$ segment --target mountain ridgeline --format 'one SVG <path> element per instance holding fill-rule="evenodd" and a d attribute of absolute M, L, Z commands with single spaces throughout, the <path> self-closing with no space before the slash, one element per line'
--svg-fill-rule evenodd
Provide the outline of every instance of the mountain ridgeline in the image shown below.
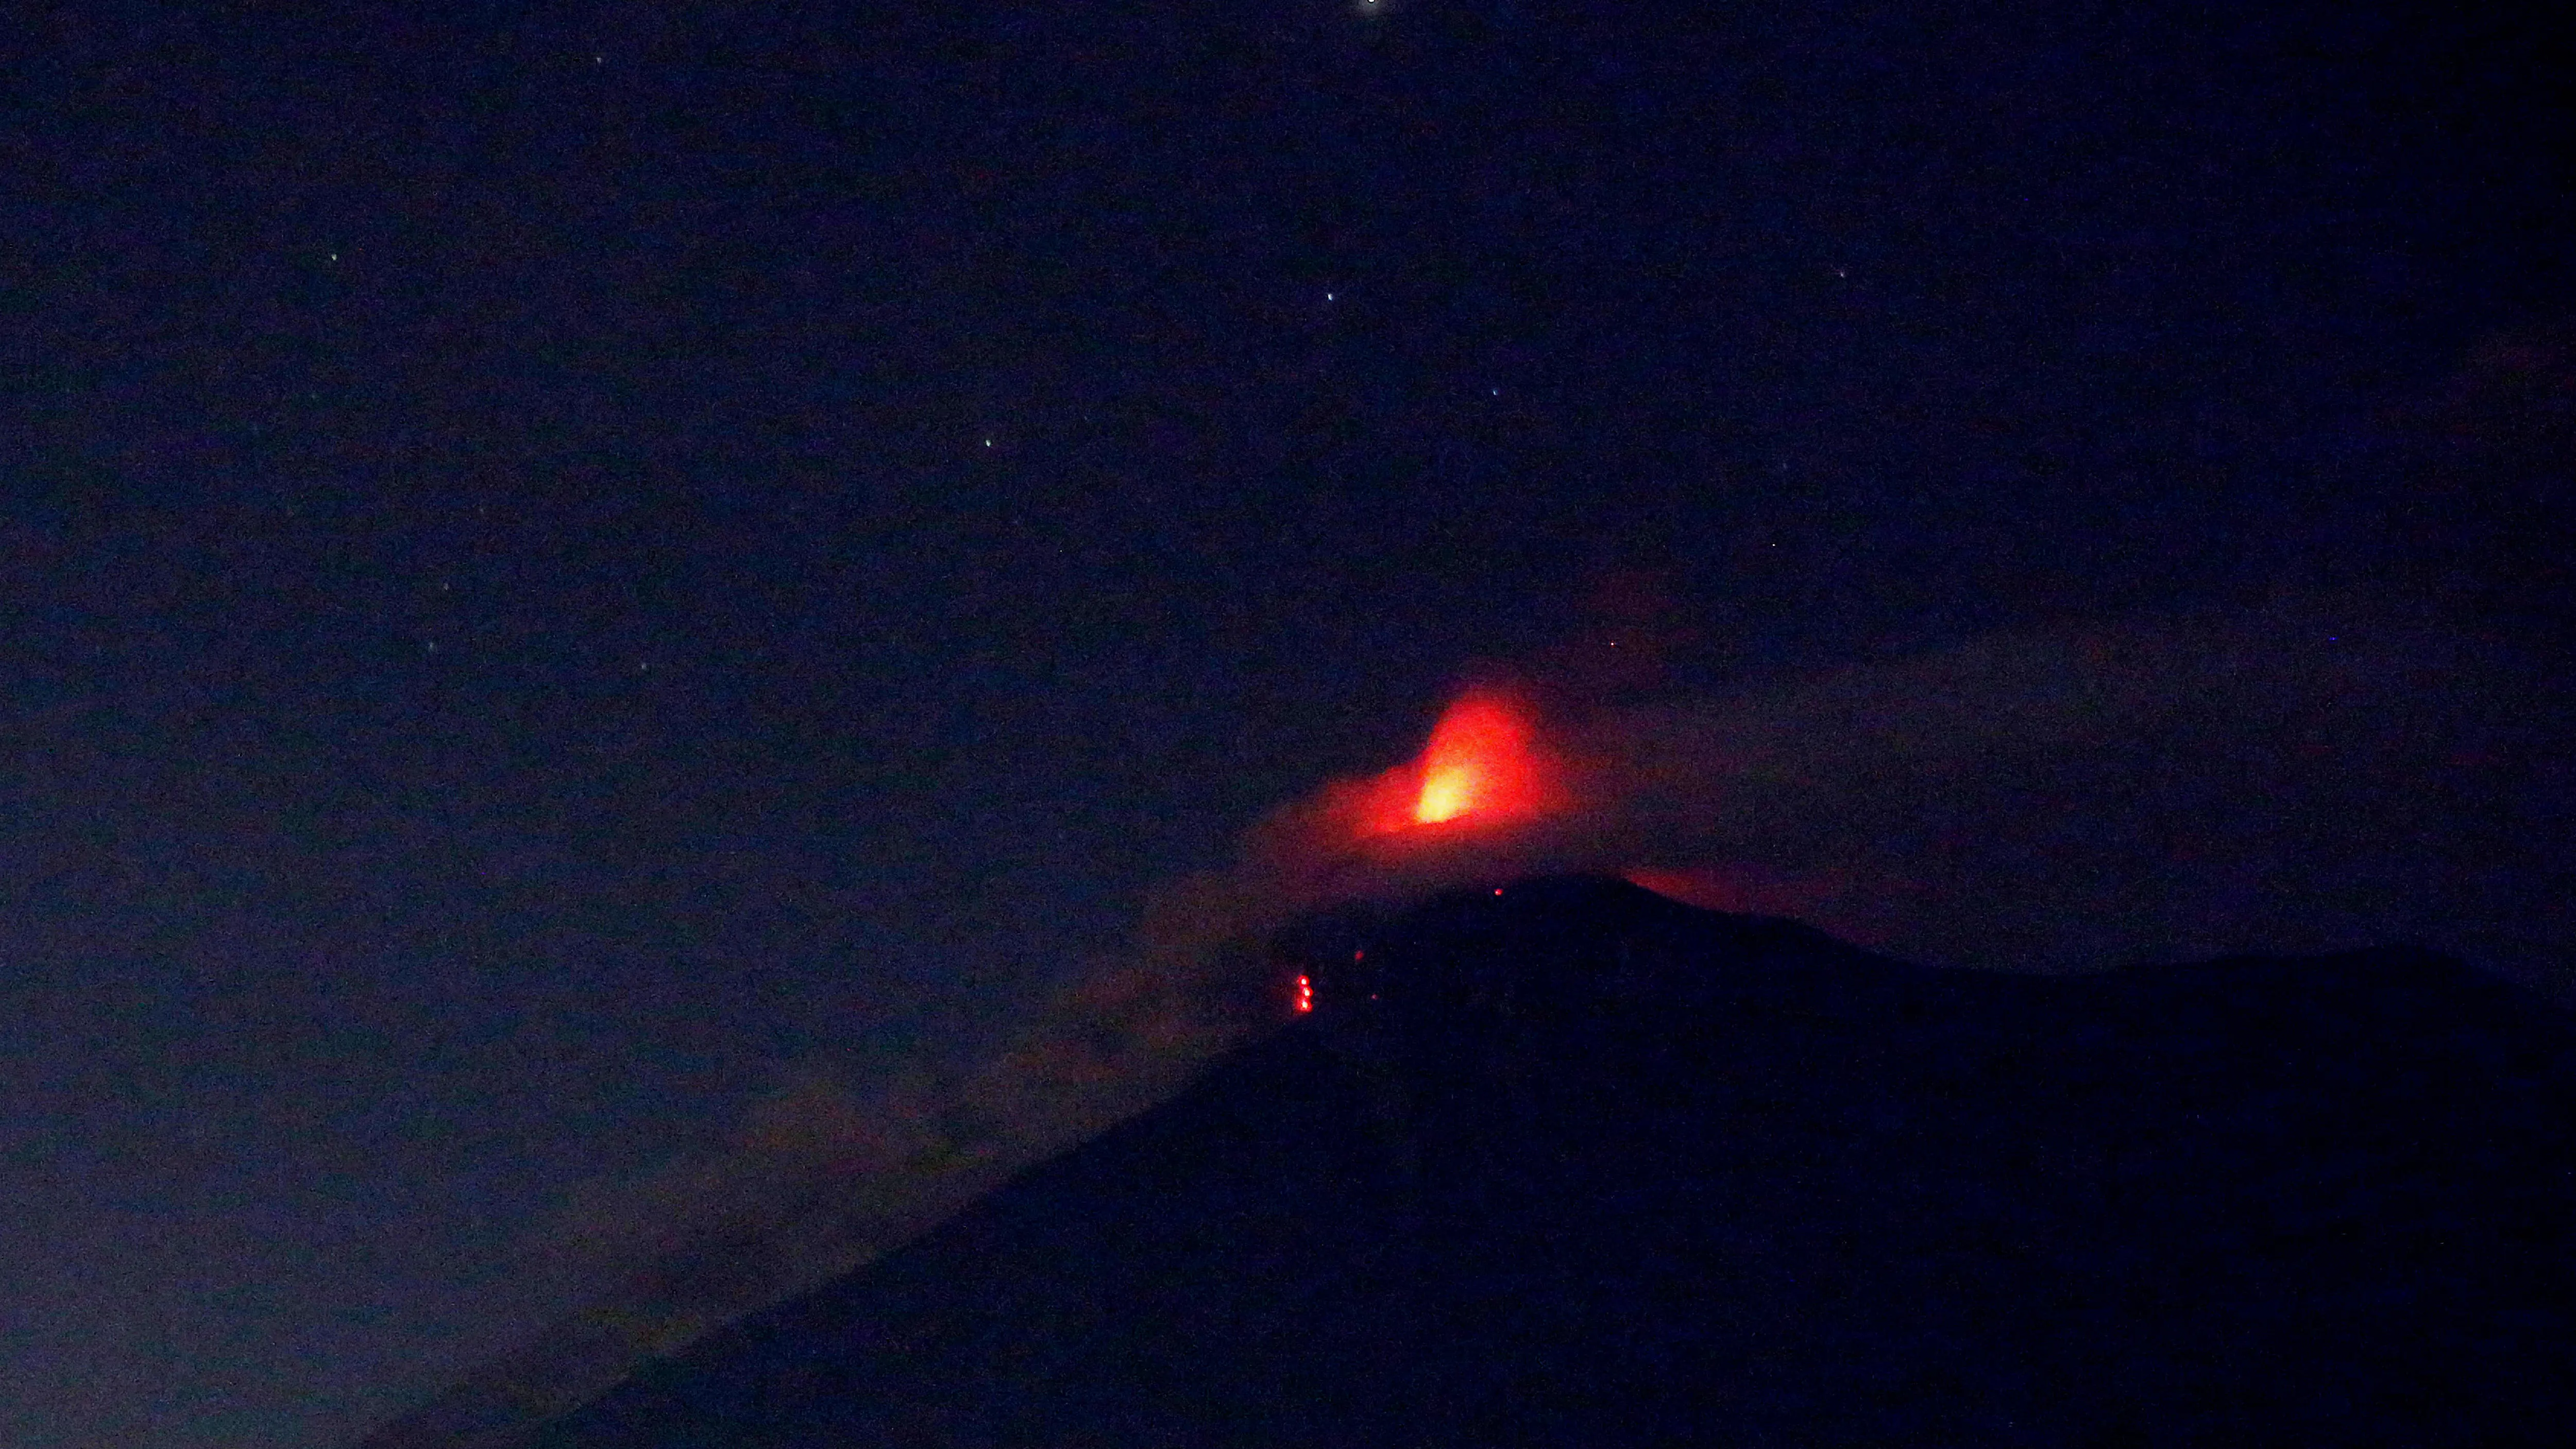
<path fill-rule="evenodd" d="M 1277 942 L 1284 1003 L 1302 976 L 1313 1009 L 1221 1062 L 1183 1095 L 1018 1178 L 924 1237 L 813 1293 L 740 1322 L 517 1441 L 589 1449 L 735 1445 L 1170 1445 L 2558 1443 L 2576 1407 L 2576 1041 L 2566 1013 L 2443 958 L 2398 949 L 2302 959 L 2242 958 L 2066 979 L 1930 970 L 1860 952 L 1797 924 L 1695 910 L 1615 880 L 1570 876 L 1487 887 L 1403 910 L 1313 917 Z"/>

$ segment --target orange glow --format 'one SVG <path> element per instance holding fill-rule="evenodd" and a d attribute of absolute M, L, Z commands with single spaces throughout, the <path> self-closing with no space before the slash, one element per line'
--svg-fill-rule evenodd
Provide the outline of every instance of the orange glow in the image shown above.
<path fill-rule="evenodd" d="M 1541 807 L 1541 766 L 1530 723 L 1512 701 L 1490 692 L 1472 692 L 1455 703 L 1436 725 L 1421 762 L 1421 785 L 1412 813 L 1416 823 L 1440 823 L 1471 814 L 1510 815 L 1532 813 Z"/>
<path fill-rule="evenodd" d="M 1530 708 L 1509 692 L 1487 688 L 1471 690 L 1452 704 L 1436 725 L 1420 757 L 1365 779 L 1340 782 L 1328 787 L 1320 813 L 1334 841 L 1380 842 L 1379 849 L 1408 850 L 1406 839 L 1427 826 L 1440 828 L 1432 839 L 1449 836 L 1456 829 L 1523 822 L 1567 808 L 1569 776 L 1545 743 Z"/>
<path fill-rule="evenodd" d="M 1295 983 L 1294 1011 L 1299 1014 L 1310 1013 L 1313 1009 L 1313 993 L 1311 977 L 1300 973 Z"/>

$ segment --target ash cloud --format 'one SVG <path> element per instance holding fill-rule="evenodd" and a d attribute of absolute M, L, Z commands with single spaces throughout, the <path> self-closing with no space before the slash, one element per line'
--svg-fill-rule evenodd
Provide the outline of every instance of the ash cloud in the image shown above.
<path fill-rule="evenodd" d="M 2157 613 L 1988 637 L 1904 658 L 1752 680 L 1700 698 L 1557 718 L 1549 732 L 1571 808 L 1522 827 L 1330 846 L 1360 787 L 1344 786 L 1267 823 L 1253 854 L 1295 894 L 1403 897 L 1487 877 L 1570 868 L 1624 873 L 1706 905 L 1799 917 L 1864 944 L 1935 964 L 2054 972 L 2247 951 L 2313 951 L 2401 940 L 2445 950 L 2561 997 L 2570 995 L 2570 823 L 2569 698 L 2535 650 L 2431 610 L 2305 598 L 2246 608 Z"/>

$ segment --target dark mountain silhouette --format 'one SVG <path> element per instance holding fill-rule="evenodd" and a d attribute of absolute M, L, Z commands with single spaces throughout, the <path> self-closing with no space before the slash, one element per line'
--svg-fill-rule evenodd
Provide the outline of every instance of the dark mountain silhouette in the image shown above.
<path fill-rule="evenodd" d="M 1310 977 L 1316 1010 L 1225 1060 L 1186 1094 L 1027 1174 L 908 1247 L 664 1360 L 536 1437 L 562 1449 L 784 1445 L 2040 1444 L 2560 1442 L 2576 1406 L 2576 1035 L 2565 1013 L 2440 957 L 2396 949 L 2305 959 L 2245 958 L 2069 979 L 1931 971 L 1863 953 L 1795 924 L 1693 910 L 1617 881 L 1561 877 L 1443 898 L 1407 912 L 1310 919 L 1280 943 L 1281 970 Z"/>

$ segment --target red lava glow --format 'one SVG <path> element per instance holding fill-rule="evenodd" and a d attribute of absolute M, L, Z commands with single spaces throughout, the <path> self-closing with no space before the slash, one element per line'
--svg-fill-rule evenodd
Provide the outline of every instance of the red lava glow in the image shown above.
<path fill-rule="evenodd" d="M 1901 919 L 1908 885 L 1890 878 L 1859 879 L 1841 869 L 1789 874 L 1738 863 L 1676 868 L 1631 868 L 1623 873 L 1629 882 L 1684 904 L 1732 913 L 1799 919 L 1864 947 L 1893 949 L 1892 927 Z"/>
<path fill-rule="evenodd" d="M 1486 692 L 1471 692 L 1453 704 L 1434 729 L 1421 762 L 1421 786 L 1412 811 L 1415 823 L 1441 823 L 1469 815 L 1512 816 L 1536 813 L 1543 808 L 1543 766 L 1530 723 L 1522 710 L 1506 697 Z"/>
<path fill-rule="evenodd" d="M 1806 918 L 1835 905 L 1851 893 L 1852 883 L 1837 871 L 1796 874 L 1767 870 L 1744 864 L 1714 864 L 1679 868 L 1632 868 L 1623 873 L 1629 882 L 1687 905 L 1736 913 L 1773 914 Z"/>
<path fill-rule="evenodd" d="M 1625 879 L 1633 884 L 1678 902 L 1707 909 L 1742 911 L 1748 907 L 1747 893 L 1720 873 L 1710 869 L 1690 870 L 1640 868 L 1625 871 Z"/>

